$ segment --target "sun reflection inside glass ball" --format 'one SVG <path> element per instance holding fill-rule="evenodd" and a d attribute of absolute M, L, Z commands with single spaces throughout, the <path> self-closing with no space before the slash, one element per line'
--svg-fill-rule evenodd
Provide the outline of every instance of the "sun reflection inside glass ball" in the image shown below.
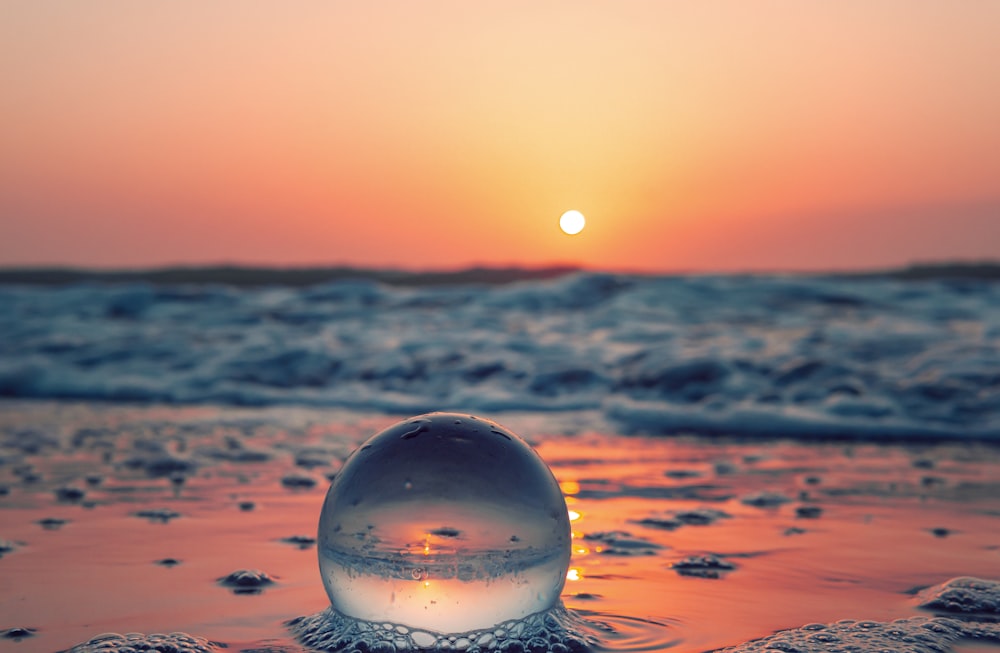
<path fill-rule="evenodd" d="M 387 622 L 444 633 L 457 633 L 484 628 L 549 609 L 557 604 L 566 576 L 571 550 L 570 525 L 564 498 L 549 468 L 522 438 L 492 421 L 464 414 L 432 413 L 400 422 L 373 436 L 347 460 L 328 491 L 319 522 L 318 549 L 323 582 L 333 608 L 344 615 L 374 622 Z"/>

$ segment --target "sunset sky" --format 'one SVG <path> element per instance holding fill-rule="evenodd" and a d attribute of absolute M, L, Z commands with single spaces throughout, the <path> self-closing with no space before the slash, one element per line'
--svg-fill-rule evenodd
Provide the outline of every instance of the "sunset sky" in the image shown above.
<path fill-rule="evenodd" d="M 3 0 L 0 11 L 0 265 L 57 264 L 109 267 L 217 263 L 308 265 L 344 264 L 421 269 L 484 265 L 571 263 L 593 268 L 663 271 L 805 270 L 892 266 L 915 261 L 996 258 L 1000 253 L 1000 2 L 993 0 L 760 1 L 468 1 L 263 2 L 182 0 L 176 2 Z M 576 237 L 559 232 L 558 217 L 569 208 L 583 212 L 588 226 Z"/>

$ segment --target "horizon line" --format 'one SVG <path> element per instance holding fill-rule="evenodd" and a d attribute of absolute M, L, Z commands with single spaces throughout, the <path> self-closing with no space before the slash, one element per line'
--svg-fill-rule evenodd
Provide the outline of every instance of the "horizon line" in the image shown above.
<path fill-rule="evenodd" d="M 462 267 L 416 270 L 342 264 L 318 265 L 269 265 L 234 263 L 165 265 L 145 267 L 124 267 L 104 268 L 68 265 L 36 265 L 0 266 L 0 285 L 29 285 L 54 286 L 88 282 L 109 283 L 145 282 L 156 285 L 211 284 L 251 287 L 268 286 L 304 286 L 353 279 L 366 279 L 391 285 L 422 285 L 497 284 L 558 278 L 576 273 L 600 273 L 655 277 L 692 276 L 777 276 L 920 279 L 958 278 L 1000 280 L 1000 259 L 915 262 L 900 266 L 872 268 L 817 270 L 792 270 L 786 269 L 731 271 L 692 270 L 660 271 L 603 269 L 571 264 L 525 265 L 492 265 L 478 264 Z"/>

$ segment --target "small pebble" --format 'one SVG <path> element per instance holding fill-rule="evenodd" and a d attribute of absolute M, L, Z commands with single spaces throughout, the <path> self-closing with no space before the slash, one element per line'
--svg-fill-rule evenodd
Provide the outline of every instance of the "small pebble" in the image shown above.
<path fill-rule="evenodd" d="M 290 489 L 309 489 L 314 487 L 317 483 L 314 478 L 307 476 L 293 474 L 285 476 L 280 480 L 283 486 Z"/>
<path fill-rule="evenodd" d="M 67 523 L 69 520 L 58 518 L 51 517 L 38 520 L 36 523 L 46 530 L 55 530 L 60 528 Z"/>
<path fill-rule="evenodd" d="M 60 501 L 72 502 L 81 500 L 85 495 L 84 490 L 74 487 L 61 487 L 54 491 L 57 499 Z"/>
<path fill-rule="evenodd" d="M 11 639 L 15 641 L 20 641 L 21 639 L 35 636 L 36 630 L 32 628 L 20 627 L 13 627 L 1 632 L 4 639 Z"/>
<path fill-rule="evenodd" d="M 307 549 L 313 546 L 316 542 L 315 538 L 302 535 L 294 535 L 281 539 L 282 542 L 296 546 L 301 549 Z"/>
<path fill-rule="evenodd" d="M 635 522 L 643 526 L 668 530 L 674 530 L 684 525 L 680 520 L 672 518 L 665 518 L 649 517 Z"/>
<path fill-rule="evenodd" d="M 633 537 L 630 533 L 623 531 L 610 531 L 585 534 L 583 540 L 595 542 L 595 551 L 605 555 L 619 555 L 623 556 L 646 555 L 652 555 L 664 547 L 658 544 Z"/>
<path fill-rule="evenodd" d="M 254 569 L 248 570 L 237 570 L 232 572 L 226 576 L 218 579 L 219 584 L 232 589 L 235 594 L 258 594 L 267 586 L 274 584 L 274 579 L 266 573 L 262 571 Z"/>
<path fill-rule="evenodd" d="M 134 516 L 146 519 L 152 522 L 167 523 L 173 519 L 181 516 L 180 513 L 164 508 L 157 509 L 147 509 L 138 511 L 134 513 Z"/>
<path fill-rule="evenodd" d="M 697 525 L 695 526 L 709 525 L 721 519 L 727 519 L 732 516 L 723 511 L 709 508 L 698 508 L 694 509 L 674 512 L 674 518 L 687 525 Z"/>
<path fill-rule="evenodd" d="M 814 519 L 818 518 L 822 515 L 823 509 L 818 506 L 798 506 L 796 509 L 796 517 L 807 519 Z"/>
<path fill-rule="evenodd" d="M 776 507 L 792 501 L 789 498 L 779 493 L 765 491 L 748 495 L 742 499 L 742 504 L 758 507 Z"/>
<path fill-rule="evenodd" d="M 681 575 L 712 579 L 719 579 L 723 573 L 735 570 L 737 566 L 713 554 L 704 554 L 706 555 L 690 556 L 672 564 L 671 568 Z"/>
<path fill-rule="evenodd" d="M 295 465 L 307 469 L 312 469 L 316 467 L 329 466 L 329 461 L 312 454 L 303 454 L 296 455 Z"/>
<path fill-rule="evenodd" d="M 673 511 L 669 517 L 652 517 L 643 519 L 636 522 L 644 526 L 668 530 L 674 530 L 684 525 L 701 526 L 711 525 L 720 519 L 730 518 L 732 516 L 723 511 L 709 508 L 696 508 L 688 510 Z"/>
<path fill-rule="evenodd" d="M 669 478 L 678 479 L 684 479 L 693 478 L 701 476 L 700 472 L 692 470 L 668 470 L 664 475 Z"/>

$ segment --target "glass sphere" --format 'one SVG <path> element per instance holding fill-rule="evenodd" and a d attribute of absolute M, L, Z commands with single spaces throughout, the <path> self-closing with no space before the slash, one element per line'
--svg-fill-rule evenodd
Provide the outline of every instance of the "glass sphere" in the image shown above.
<path fill-rule="evenodd" d="M 532 448 L 516 434 L 491 421 L 464 414 L 432 413 L 400 422 L 373 436 L 348 459 L 329 488 L 319 521 L 318 552 L 324 586 L 334 609 L 347 616 L 374 622 L 387 622 L 444 633 L 458 633 L 486 627 L 549 609 L 557 603 L 566 578 L 571 551 L 571 532 L 565 500 L 551 471 Z"/>

